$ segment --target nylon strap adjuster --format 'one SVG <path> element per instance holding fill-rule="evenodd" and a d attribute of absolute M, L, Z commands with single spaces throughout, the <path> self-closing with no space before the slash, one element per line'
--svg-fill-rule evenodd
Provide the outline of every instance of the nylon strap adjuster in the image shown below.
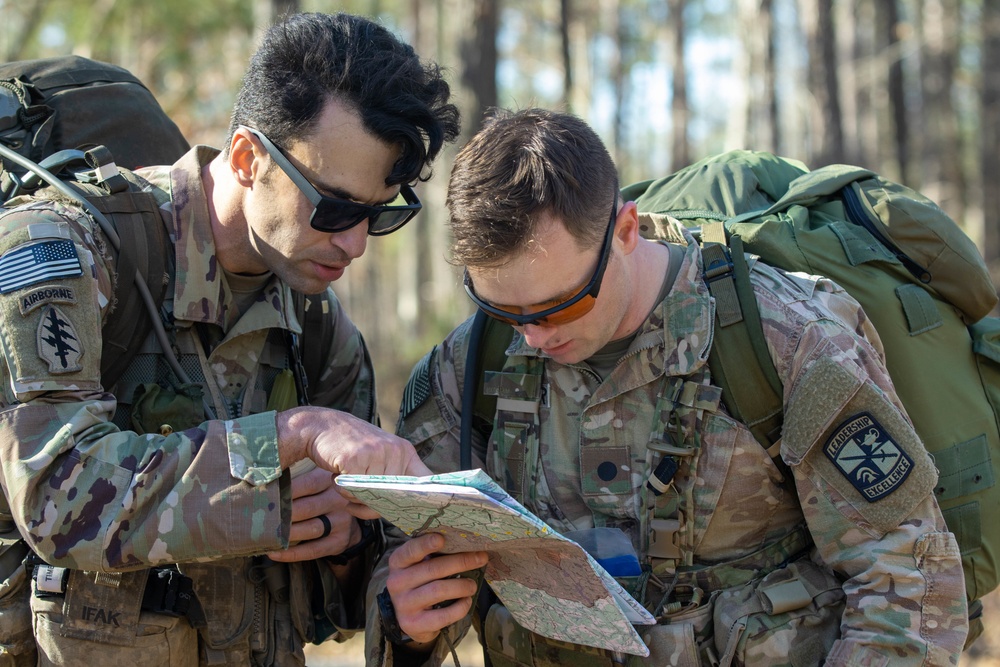
<path fill-rule="evenodd" d="M 702 253 L 705 258 L 706 264 L 703 274 L 706 282 L 711 283 L 731 276 L 734 268 L 733 264 L 728 253 L 723 251 L 716 253 Z M 718 255 L 710 258 L 709 255 Z"/>

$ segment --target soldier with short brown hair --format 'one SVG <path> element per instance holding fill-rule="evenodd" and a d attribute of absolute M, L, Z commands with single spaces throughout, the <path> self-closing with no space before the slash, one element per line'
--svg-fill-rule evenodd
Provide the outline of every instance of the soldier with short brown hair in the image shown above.
<path fill-rule="evenodd" d="M 933 494 L 937 473 L 894 392 L 877 333 L 856 301 L 837 285 L 822 277 L 786 273 L 756 261 L 750 275 L 768 346 L 784 386 L 785 422 L 773 460 L 747 426 L 729 416 L 709 362 L 716 304 L 707 287 L 701 250 L 688 231 L 675 222 L 668 240 L 656 237 L 633 203 L 622 199 L 611 159 L 593 129 L 569 114 L 532 109 L 497 113 L 457 156 L 448 196 L 454 262 L 464 266 L 466 291 L 479 309 L 515 329 L 502 369 L 491 371 L 482 387 L 498 400 L 488 438 L 473 430 L 472 467 L 481 467 L 528 509 L 561 533 L 612 529 L 624 534 L 636 554 L 636 569 L 618 580 L 659 622 L 636 629 L 651 653 L 645 658 L 551 640 L 522 627 L 496 598 L 477 591 L 475 579 L 452 576 L 485 564 L 485 552 L 441 554 L 442 536 L 431 534 L 400 542 L 387 552 L 368 591 L 370 600 L 381 593 L 382 607 L 369 606 L 368 664 L 439 662 L 475 617 L 489 664 L 498 667 L 534 665 L 956 665 L 969 627 L 958 543 L 945 524 Z M 471 317 L 416 364 L 407 390 L 396 432 L 412 441 L 426 464 L 437 473 L 460 469 L 459 434 L 464 376 L 471 333 Z M 871 502 L 847 481 L 844 461 L 830 461 L 824 445 L 859 434 L 883 444 L 882 455 L 860 453 L 850 465 L 894 463 Z"/>

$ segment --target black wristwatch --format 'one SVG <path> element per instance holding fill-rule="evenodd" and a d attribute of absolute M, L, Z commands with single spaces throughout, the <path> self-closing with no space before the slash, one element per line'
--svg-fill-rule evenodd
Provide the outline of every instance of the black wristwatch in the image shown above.
<path fill-rule="evenodd" d="M 392 643 L 398 645 L 405 645 L 413 642 L 413 639 L 402 631 L 398 623 L 393 603 L 387 588 L 377 595 L 377 603 L 383 630 L 385 637 Z"/>
<path fill-rule="evenodd" d="M 365 550 L 378 536 L 374 520 L 359 520 L 362 533 L 361 540 L 338 555 L 325 557 L 331 563 L 337 565 L 345 565 L 352 559 Z"/>

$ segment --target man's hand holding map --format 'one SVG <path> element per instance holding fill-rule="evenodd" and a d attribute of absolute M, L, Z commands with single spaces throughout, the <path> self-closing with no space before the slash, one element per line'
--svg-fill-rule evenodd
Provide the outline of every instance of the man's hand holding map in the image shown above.
<path fill-rule="evenodd" d="M 420 477 L 339 475 L 336 482 L 410 536 L 433 532 L 442 534 L 447 542 L 443 552 L 486 551 L 491 556 L 485 570 L 485 579 L 521 626 L 553 639 L 644 656 L 649 652 L 632 626 L 655 624 L 655 619 L 640 605 L 578 544 L 560 535 L 518 503 L 481 470 Z"/>

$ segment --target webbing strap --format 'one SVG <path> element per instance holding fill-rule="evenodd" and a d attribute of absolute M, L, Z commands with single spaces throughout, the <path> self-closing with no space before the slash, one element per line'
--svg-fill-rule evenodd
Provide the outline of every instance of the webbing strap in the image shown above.
<path fill-rule="evenodd" d="M 303 331 L 301 338 L 294 337 L 289 347 L 292 357 L 293 371 L 296 378 L 299 397 L 301 404 L 308 404 L 310 391 L 318 387 L 320 378 L 329 365 L 332 352 L 333 329 L 332 313 L 334 308 L 331 291 L 327 290 L 323 293 L 309 296 L 293 291 L 293 299 L 296 313 Z"/>
<path fill-rule="evenodd" d="M 741 237 L 735 233 L 730 240 L 735 287 L 742 309 L 751 345 L 762 372 L 767 380 L 769 386 L 776 398 L 771 400 L 772 405 L 777 402 L 776 409 L 780 409 L 783 390 L 782 383 L 777 373 L 763 334 L 763 327 L 758 306 L 749 275 L 749 270 Z"/>
<path fill-rule="evenodd" d="M 731 251 L 721 244 L 711 243 L 703 248 L 705 278 L 709 291 L 716 300 L 716 324 L 709 362 L 713 378 L 723 390 L 723 401 L 732 416 L 745 424 L 781 468 L 780 455 L 770 447 L 779 439 L 783 413 L 782 386 L 764 339 L 760 315 L 749 278 L 749 271 L 740 237 L 734 234 L 729 240 Z"/>
<path fill-rule="evenodd" d="M 112 220 L 121 242 L 120 250 L 116 258 L 116 302 L 103 329 L 102 382 L 106 388 L 112 386 L 131 361 L 131 352 L 140 345 L 152 326 L 139 289 L 133 286 L 137 275 L 143 277 L 156 303 L 162 303 L 166 286 L 165 282 L 168 240 L 155 200 L 150 193 L 127 191 L 112 195 L 89 196 L 88 200 L 101 212 Z"/>
<path fill-rule="evenodd" d="M 685 584 L 698 586 L 707 593 L 742 585 L 756 578 L 761 577 L 794 560 L 814 543 L 805 525 L 800 525 L 780 539 L 752 553 L 732 561 L 706 566 L 681 566 L 676 569 L 676 584 Z M 654 568 L 654 574 L 659 575 L 663 573 Z"/>
<path fill-rule="evenodd" d="M 506 361 L 506 351 L 515 333 L 513 327 L 488 316 L 484 311 L 476 310 L 469 337 L 469 344 L 465 361 L 460 432 L 460 458 L 462 469 L 471 468 L 472 429 L 474 428 L 487 437 L 492 430 L 497 406 L 497 397 L 484 392 L 484 372 L 502 370 Z"/>
<path fill-rule="evenodd" d="M 713 243 L 707 245 L 703 248 L 704 268 L 704 276 L 710 292 L 716 301 L 716 317 L 720 327 L 728 327 L 743 321 L 743 315 L 736 289 L 733 273 L 733 266 L 728 252 L 724 245 Z"/>

